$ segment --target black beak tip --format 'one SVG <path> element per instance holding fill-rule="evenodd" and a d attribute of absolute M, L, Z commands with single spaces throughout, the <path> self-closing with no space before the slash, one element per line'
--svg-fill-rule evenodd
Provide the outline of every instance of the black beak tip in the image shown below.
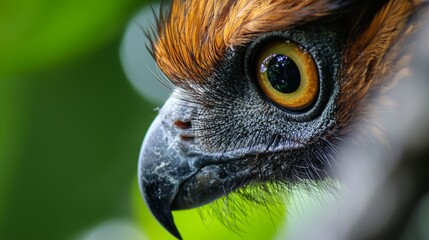
<path fill-rule="evenodd" d="M 182 239 L 182 238 L 174 222 L 173 217 L 171 211 L 171 196 L 175 196 L 171 193 L 175 191 L 168 185 L 163 185 L 162 189 L 166 191 L 162 193 L 154 194 L 156 191 L 156 189 L 159 189 L 157 184 L 153 185 L 149 182 L 145 182 L 141 184 L 141 189 L 142 195 L 146 203 L 152 214 L 165 229 L 175 237 L 178 239 Z"/>
<path fill-rule="evenodd" d="M 158 211 L 155 216 L 157 219 L 165 229 L 175 237 L 181 240 L 182 238 L 174 222 L 170 209 L 166 209 L 163 211 Z"/>
<path fill-rule="evenodd" d="M 160 198 L 148 196 L 143 191 L 143 197 L 152 214 L 165 229 L 175 237 L 178 239 L 182 239 L 182 237 L 179 232 L 173 219 L 173 215 L 171 213 L 171 208 L 169 202 L 166 198 L 161 196 Z"/>
<path fill-rule="evenodd" d="M 155 174 L 157 176 L 153 176 L 147 173 L 146 174 L 150 179 L 156 179 L 154 180 L 149 180 L 141 176 L 139 181 L 140 189 L 142 196 L 146 203 L 146 205 L 152 213 L 152 214 L 165 229 L 178 239 L 182 239 L 174 221 L 171 212 L 171 201 L 172 196 L 175 196 L 175 185 L 170 185 L 168 181 L 164 181 L 163 182 L 164 178 L 160 178 Z"/>

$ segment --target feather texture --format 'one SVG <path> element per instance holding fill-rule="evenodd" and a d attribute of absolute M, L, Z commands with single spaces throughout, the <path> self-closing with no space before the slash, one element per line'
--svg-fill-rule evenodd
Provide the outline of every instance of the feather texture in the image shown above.
<path fill-rule="evenodd" d="M 330 15 L 344 5 L 339 3 L 345 1 L 313 0 L 305 0 L 301 1 L 289 0 L 278 1 L 272 0 L 247 0 L 225 1 L 208 0 L 208 1 L 177 0 L 172 2 L 172 5 L 167 16 L 158 27 L 158 31 L 153 48 L 153 53 L 160 68 L 170 80 L 177 84 L 186 81 L 203 82 L 213 71 L 228 49 L 247 44 L 257 35 L 267 32 L 283 30 L 296 25 L 315 20 L 321 17 Z"/>
<path fill-rule="evenodd" d="M 363 110 L 372 104 L 365 104 L 366 99 L 372 96 L 376 96 L 384 90 L 392 86 L 395 82 L 386 83 L 385 81 L 389 79 L 393 79 L 398 72 L 408 66 L 412 50 L 407 41 L 409 38 L 418 28 L 410 19 L 421 4 L 421 1 L 399 0 L 390 1 L 378 12 L 364 31 L 356 34 L 355 29 L 351 31 L 349 40 L 345 50 L 342 75 L 340 77 L 341 92 L 338 102 L 337 118 L 338 122 L 337 128 L 343 128 L 346 126 L 358 116 L 362 116 Z M 364 13 L 361 18 L 366 18 Z"/>

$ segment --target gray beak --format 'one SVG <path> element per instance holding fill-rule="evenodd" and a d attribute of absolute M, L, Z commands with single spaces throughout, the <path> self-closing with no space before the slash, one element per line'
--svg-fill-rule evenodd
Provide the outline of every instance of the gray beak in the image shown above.
<path fill-rule="evenodd" d="M 246 161 L 240 157 L 227 154 L 214 154 L 202 153 L 191 139 L 193 134 L 190 122 L 193 117 L 196 107 L 172 97 L 170 97 L 153 122 L 146 134 L 140 153 L 138 171 L 139 184 L 142 195 L 151 212 L 168 231 L 177 238 L 181 239 L 180 233 L 174 223 L 171 211 L 198 207 L 211 202 L 233 190 L 237 186 L 237 182 L 242 182 L 250 174 L 246 167 Z"/>
<path fill-rule="evenodd" d="M 181 238 L 180 234 L 175 226 L 171 212 L 171 205 L 178 191 L 181 181 L 187 176 L 193 175 L 189 165 L 178 170 L 179 165 L 187 164 L 185 160 L 173 155 L 174 151 L 169 150 L 166 143 L 168 139 L 162 125 L 160 116 L 157 116 L 148 131 L 145 138 L 140 152 L 138 172 L 140 189 L 143 197 L 150 210 L 160 223 L 173 235 L 180 240 Z"/>

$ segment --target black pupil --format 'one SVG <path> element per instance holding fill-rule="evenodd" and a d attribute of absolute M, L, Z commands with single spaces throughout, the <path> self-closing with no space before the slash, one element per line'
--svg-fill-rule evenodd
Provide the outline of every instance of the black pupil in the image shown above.
<path fill-rule="evenodd" d="M 289 57 L 285 55 L 279 54 L 275 54 L 271 59 L 268 64 L 267 69 L 267 75 L 268 79 L 273 87 L 277 90 L 283 93 L 292 93 L 296 91 L 299 87 L 301 82 L 301 78 L 300 73 L 298 67 L 294 61 Z"/>

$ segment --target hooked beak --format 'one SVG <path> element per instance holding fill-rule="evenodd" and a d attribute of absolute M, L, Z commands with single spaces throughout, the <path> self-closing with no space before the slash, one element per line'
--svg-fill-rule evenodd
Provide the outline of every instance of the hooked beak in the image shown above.
<path fill-rule="evenodd" d="M 169 150 L 167 145 L 168 139 L 161 123 L 161 117 L 157 116 L 148 131 L 143 142 L 139 159 L 138 175 L 140 189 L 143 197 L 147 205 L 152 213 L 161 224 L 173 235 L 180 240 L 181 238 L 180 234 L 175 226 L 171 212 L 171 204 L 178 191 L 181 181 L 187 176 L 186 172 L 191 172 L 189 168 L 182 172 L 176 168 L 185 162 L 180 158 L 173 156 L 174 151 Z"/>
<path fill-rule="evenodd" d="M 245 167 L 245 161 L 227 161 L 221 156 L 200 153 L 193 144 L 183 140 L 182 135 L 186 129 L 178 128 L 175 124 L 178 120 L 183 122 L 191 119 L 196 106 L 187 106 L 175 98 L 171 96 L 151 125 L 145 136 L 140 153 L 138 171 L 139 184 L 142 195 L 151 212 L 164 227 L 177 238 L 181 240 L 181 236 L 174 222 L 171 211 L 198 207 L 211 202 L 233 190 L 239 181 L 243 182 L 248 172 L 244 171 Z"/>

